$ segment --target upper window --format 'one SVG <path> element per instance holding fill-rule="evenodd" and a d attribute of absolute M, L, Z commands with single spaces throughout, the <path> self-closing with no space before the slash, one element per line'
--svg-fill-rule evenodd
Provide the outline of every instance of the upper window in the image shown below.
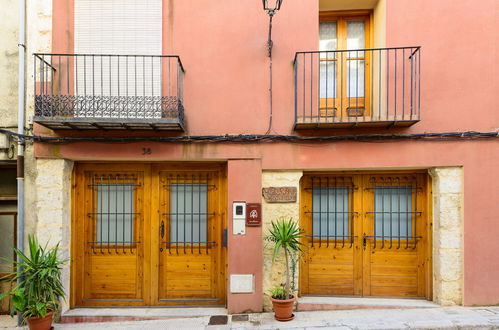
<path fill-rule="evenodd" d="M 368 115 L 365 109 L 369 109 L 367 97 L 368 93 L 366 89 L 368 78 L 366 70 L 367 61 L 366 52 L 361 50 L 369 47 L 369 15 L 348 14 L 341 14 L 321 13 L 320 18 L 320 40 L 319 44 L 320 56 L 320 116 L 347 117 Z"/>

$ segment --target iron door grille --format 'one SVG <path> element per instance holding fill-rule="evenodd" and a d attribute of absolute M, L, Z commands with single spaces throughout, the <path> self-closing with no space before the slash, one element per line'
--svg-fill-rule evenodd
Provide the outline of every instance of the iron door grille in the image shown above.
<path fill-rule="evenodd" d="M 319 176 L 308 178 L 308 185 L 305 189 L 312 197 L 311 209 L 306 211 L 305 214 L 310 214 L 312 221 L 312 226 L 311 235 L 307 235 L 310 239 L 312 247 L 317 246 L 349 248 L 353 246 L 355 235 L 353 235 L 353 216 L 357 213 L 353 209 L 353 191 L 358 188 L 354 185 L 353 178 L 349 176 Z"/>
<path fill-rule="evenodd" d="M 160 226 L 160 235 L 162 242 L 161 253 L 164 245 L 169 253 L 179 253 L 179 251 L 202 254 L 202 252 L 209 253 L 210 248 L 217 242 L 212 239 L 211 226 L 211 218 L 217 214 L 211 209 L 211 196 L 210 192 L 217 189 L 213 176 L 209 173 L 183 173 L 181 174 L 171 174 L 167 176 L 164 187 L 167 192 L 165 207 Z"/>
<path fill-rule="evenodd" d="M 88 185 L 92 189 L 93 200 L 92 211 L 86 215 L 92 220 L 92 234 L 93 240 L 87 242 L 92 246 L 92 253 L 134 253 L 135 246 L 141 242 L 137 238 L 137 220 L 141 213 L 137 211 L 136 194 L 136 188 L 142 185 L 138 182 L 137 176 L 132 174 L 106 174 L 94 174 L 92 177 L 92 183 Z"/>
<path fill-rule="evenodd" d="M 417 217 L 422 216 L 422 212 L 418 209 L 418 204 L 417 195 L 422 192 L 423 188 L 417 185 L 417 176 L 377 176 L 369 178 L 369 185 L 366 189 L 372 193 L 373 197 L 372 211 L 365 213 L 373 216 L 373 236 L 365 236 L 363 240 L 372 240 L 371 247 L 374 249 L 395 248 L 416 249 L 418 240 L 423 237 L 417 235 Z"/>

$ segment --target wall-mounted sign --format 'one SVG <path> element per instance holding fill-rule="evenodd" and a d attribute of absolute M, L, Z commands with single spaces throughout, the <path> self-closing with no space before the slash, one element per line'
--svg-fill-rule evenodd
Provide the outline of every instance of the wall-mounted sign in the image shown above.
<path fill-rule="evenodd" d="M 267 188 L 263 188 L 262 191 L 263 196 L 266 202 L 271 203 L 287 203 L 296 202 L 297 198 L 297 187 L 269 187 Z"/>
<path fill-rule="evenodd" d="M 261 214 L 261 204 L 259 203 L 250 203 L 246 204 L 246 226 L 260 226 L 262 217 Z"/>

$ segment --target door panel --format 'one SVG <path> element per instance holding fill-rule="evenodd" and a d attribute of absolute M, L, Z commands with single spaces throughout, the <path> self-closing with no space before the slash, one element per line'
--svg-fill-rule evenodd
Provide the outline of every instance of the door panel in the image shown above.
<path fill-rule="evenodd" d="M 78 164 L 75 169 L 73 245 L 74 257 L 73 290 L 75 296 L 73 306 L 170 305 L 194 305 L 212 304 L 223 305 L 225 301 L 225 252 L 221 244 L 222 233 L 225 225 L 225 179 L 222 166 L 191 166 L 140 164 Z"/>
<path fill-rule="evenodd" d="M 220 201 L 222 186 L 219 171 L 182 171 L 176 172 L 159 170 L 159 177 L 159 236 L 158 246 L 159 254 L 159 279 L 158 304 L 201 304 L 223 304 L 224 300 L 220 292 L 224 279 L 218 275 L 223 271 L 220 261 L 222 247 L 221 242 L 222 225 L 221 218 Z"/>
<path fill-rule="evenodd" d="M 78 241 L 79 249 L 83 255 L 83 263 L 76 266 L 80 270 L 83 291 L 80 298 L 81 305 L 119 304 L 126 301 L 130 304 L 145 304 L 144 276 L 148 273 L 145 269 L 145 243 L 144 219 L 146 219 L 144 203 L 144 190 L 147 168 L 140 167 L 119 170 L 111 167 L 105 168 L 98 167 L 78 170 L 83 177 L 81 188 L 83 192 L 83 205 L 79 219 L 83 220 Z"/>
<path fill-rule="evenodd" d="M 428 215 L 425 209 L 426 201 L 426 174 L 407 174 L 383 175 L 355 174 L 350 176 L 318 175 L 305 177 L 302 181 L 302 225 L 306 232 L 305 242 L 307 251 L 301 265 L 300 289 L 302 294 L 352 295 L 375 296 L 424 297 L 427 291 L 425 280 L 428 268 L 425 263 L 428 240 L 425 234 Z"/>

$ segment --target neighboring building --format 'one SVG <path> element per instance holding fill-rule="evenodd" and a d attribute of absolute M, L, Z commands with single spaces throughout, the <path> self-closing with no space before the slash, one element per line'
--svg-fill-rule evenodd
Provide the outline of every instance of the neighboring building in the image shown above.
<path fill-rule="evenodd" d="M 53 244 L 61 240 L 63 255 L 72 257 L 63 274 L 69 299 L 63 308 L 121 306 L 173 306 L 226 305 L 230 313 L 269 309 L 267 291 L 281 280 L 282 265 L 271 261 L 271 250 L 262 241 L 272 220 L 280 216 L 291 217 L 305 230 L 307 252 L 297 265 L 296 284 L 299 294 L 425 298 L 443 305 L 499 304 L 498 216 L 499 212 L 498 77 L 497 1 L 325 0 L 286 0 L 273 20 L 272 76 L 266 45 L 269 21 L 260 1 L 86 0 L 40 0 L 28 4 L 27 118 L 38 140 L 28 139 L 26 155 L 26 230 Z M 244 226 L 233 209 L 234 202 L 262 203 L 262 226 Z M 14 113 L 15 99 L 5 107 Z M 8 74 L 15 77 L 13 63 Z"/>
<path fill-rule="evenodd" d="M 18 38 L 18 13 L 17 0 L 4 0 L 2 4 L 2 10 L 0 14 L 0 29 L 1 33 L 0 40 L 0 129 L 17 132 L 17 96 L 18 86 L 17 82 L 18 54 L 17 50 Z M 17 210 L 16 156 L 17 152 L 17 142 L 8 135 L 0 133 L 0 229 L 2 236 L 0 243 L 0 256 L 13 258 L 12 246 L 15 246 L 15 237 Z M 0 260 L 0 277 L 12 272 L 12 267 L 6 262 Z M 0 300 L 0 313 L 9 311 L 10 306 L 9 298 Z M 1 282 L 0 287 L 0 293 L 10 288 L 10 283 Z"/>

